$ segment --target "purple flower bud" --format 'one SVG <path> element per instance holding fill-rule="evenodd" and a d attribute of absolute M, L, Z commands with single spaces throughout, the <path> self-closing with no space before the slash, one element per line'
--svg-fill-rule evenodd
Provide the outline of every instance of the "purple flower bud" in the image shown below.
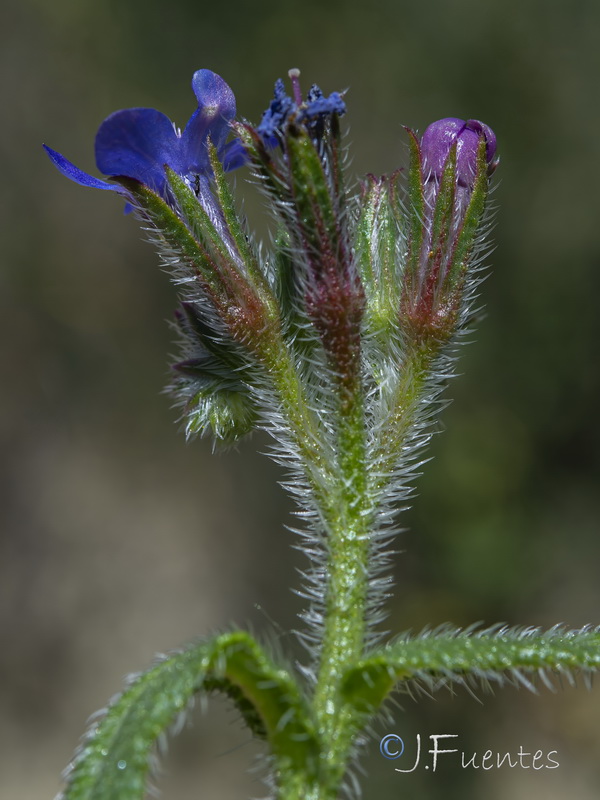
<path fill-rule="evenodd" d="M 440 179 L 450 150 L 455 141 L 457 146 L 457 159 L 456 172 L 458 184 L 470 188 L 474 185 L 477 165 L 477 152 L 481 135 L 485 136 L 486 146 L 486 156 L 489 174 L 495 169 L 497 163 L 494 159 L 496 148 L 496 137 L 490 127 L 476 120 L 465 121 L 457 118 L 445 118 L 429 125 L 422 136 L 420 144 L 423 162 L 423 174 L 426 181 Z"/>

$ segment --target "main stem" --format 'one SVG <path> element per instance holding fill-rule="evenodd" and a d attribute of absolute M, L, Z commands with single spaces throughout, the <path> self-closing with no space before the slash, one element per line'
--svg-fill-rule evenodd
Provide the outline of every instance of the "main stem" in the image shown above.
<path fill-rule="evenodd" d="M 385 422 L 380 426 L 378 440 L 369 444 L 365 415 L 365 394 L 360 378 L 338 383 L 338 400 L 335 424 L 335 463 L 331 463 L 330 450 L 322 441 L 325 431 L 308 405 L 298 374 L 286 348 L 273 341 L 265 357 L 295 444 L 302 459 L 315 506 L 325 527 L 327 555 L 323 625 L 317 677 L 312 706 L 322 750 L 318 770 L 279 785 L 279 800 L 335 800 L 338 796 L 357 729 L 357 712 L 342 699 L 340 688 L 345 671 L 364 655 L 368 593 L 369 560 L 376 504 L 384 494 L 411 429 L 432 357 L 432 352 L 418 348 L 408 352 L 387 410 Z"/>
<path fill-rule="evenodd" d="M 327 524 L 327 558 L 325 615 L 319 668 L 313 703 L 317 725 L 324 744 L 321 800 L 337 797 L 357 728 L 356 711 L 344 702 L 339 691 L 344 672 L 363 655 L 367 620 L 369 562 L 376 506 L 385 492 L 414 422 L 427 371 L 431 366 L 433 355 L 431 350 L 417 348 L 408 352 L 385 422 L 381 427 L 379 442 L 367 450 L 368 433 L 366 425 L 363 388 L 358 379 L 352 387 L 342 387 L 340 393 L 337 446 L 338 462 L 334 480 L 323 516 Z M 368 473 L 367 463 L 375 468 L 376 477 Z"/>
<path fill-rule="evenodd" d="M 326 519 L 327 531 L 327 579 L 324 626 L 319 668 L 313 703 L 316 721 L 326 748 L 323 754 L 324 797 L 335 797 L 344 774 L 349 751 L 355 732 L 351 710 L 341 700 L 339 689 L 344 671 L 363 654 L 366 623 L 368 561 L 370 544 L 370 517 L 367 498 L 367 480 L 365 466 L 366 437 L 363 394 L 360 383 L 357 379 L 351 386 L 341 386 L 337 432 L 337 467 L 334 483 L 331 487 Z"/>
<path fill-rule="evenodd" d="M 277 340 L 270 342 L 263 355 L 275 388 L 280 398 L 294 444 L 303 461 L 308 484 L 326 530 L 328 553 L 323 635 L 319 669 L 313 701 L 315 720 L 324 747 L 318 770 L 319 777 L 299 776 L 298 781 L 285 778 L 279 786 L 279 799 L 284 800 L 333 800 L 338 796 L 355 730 L 351 709 L 342 702 L 339 689 L 344 671 L 363 654 L 366 614 L 368 561 L 370 542 L 370 517 L 367 504 L 368 486 L 365 467 L 366 435 L 363 392 L 359 378 L 339 383 L 336 431 L 335 464 L 326 455 L 329 451 L 320 439 L 324 432 L 307 403 L 297 372 L 286 348 Z"/>

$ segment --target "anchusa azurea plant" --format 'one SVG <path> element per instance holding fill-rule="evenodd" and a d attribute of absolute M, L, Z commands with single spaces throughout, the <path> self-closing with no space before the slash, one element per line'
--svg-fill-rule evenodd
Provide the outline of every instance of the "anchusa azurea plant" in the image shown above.
<path fill-rule="evenodd" d="M 288 470 L 287 487 L 298 502 L 305 527 L 299 532 L 310 560 L 302 591 L 307 603 L 299 636 L 306 647 L 306 662 L 293 670 L 243 631 L 232 630 L 176 651 L 135 677 L 89 729 L 67 774 L 64 800 L 131 800 L 143 797 L 155 743 L 200 692 L 222 691 L 235 704 L 252 733 L 268 742 L 267 780 L 272 796 L 285 800 L 333 800 L 348 786 L 348 765 L 364 730 L 394 691 L 419 683 L 433 689 L 451 682 L 528 681 L 527 675 L 589 673 L 600 668 L 600 629 L 440 629 L 384 641 L 379 628 L 389 590 L 389 541 L 395 531 L 395 514 L 407 497 L 452 369 L 458 343 L 472 321 L 474 293 L 480 282 L 490 176 L 497 165 L 495 133 L 480 121 L 449 118 L 432 123 L 421 136 L 407 129 L 409 166 L 385 177 L 366 176 L 358 198 L 346 191 L 340 119 L 346 114 L 346 98 L 337 91 L 327 96 L 315 85 L 303 96 L 297 70 L 290 70 L 291 90 L 277 80 L 273 99 L 257 125 L 236 121 L 235 97 L 224 80 L 205 68 L 192 77 L 197 107 L 182 133 L 158 110 L 137 108 L 115 112 L 102 123 L 96 137 L 96 164 L 109 181 L 88 175 L 49 147 L 46 152 L 61 172 L 80 185 L 117 192 L 143 224 L 179 290 L 181 302 L 175 318 L 182 353 L 172 368 L 172 390 L 182 410 L 187 436 L 210 434 L 220 443 L 233 443 L 258 428 L 273 435 L 273 457 Z M 272 252 L 263 258 L 239 217 L 226 172 L 245 165 L 264 192 L 277 224 Z"/>

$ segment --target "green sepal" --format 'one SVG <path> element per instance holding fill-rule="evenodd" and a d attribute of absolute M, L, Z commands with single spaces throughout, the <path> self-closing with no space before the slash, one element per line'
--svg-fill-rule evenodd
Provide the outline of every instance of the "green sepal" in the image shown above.
<path fill-rule="evenodd" d="M 346 235 L 346 222 L 339 209 L 343 199 L 337 197 L 318 148 L 306 129 L 290 123 L 286 128 L 284 147 L 292 198 L 291 206 L 284 216 L 294 246 L 304 252 L 306 281 L 305 304 L 307 316 L 318 333 L 340 390 L 344 396 L 355 391 L 358 385 L 360 366 L 360 335 L 362 318 L 364 313 L 364 291 L 353 261 Z"/>
<path fill-rule="evenodd" d="M 600 628 L 568 631 L 558 627 L 545 632 L 534 629 L 500 629 L 496 631 L 473 632 L 447 629 L 413 638 L 406 637 L 375 652 L 349 669 L 342 681 L 342 696 L 362 713 L 375 713 L 392 690 L 404 680 L 437 678 L 446 683 L 470 678 L 483 681 L 513 679 L 534 688 L 523 676 L 522 672 L 538 674 L 545 683 L 549 683 L 547 673 L 567 674 L 578 671 L 596 671 L 600 669 Z"/>
<path fill-rule="evenodd" d="M 293 677 L 284 669 L 272 661 L 246 632 L 233 632 L 221 635 L 169 656 L 144 673 L 136 677 L 131 684 L 109 707 L 101 720 L 94 722 L 74 760 L 63 796 L 65 800 L 141 800 L 146 794 L 146 780 L 153 748 L 158 738 L 188 706 L 196 692 L 220 690 L 232 699 L 251 730 L 268 741 L 273 755 L 278 781 L 290 780 L 296 774 L 315 774 L 318 768 L 318 743 L 305 701 Z"/>
<path fill-rule="evenodd" d="M 228 287 L 227 294 L 235 296 L 239 283 L 243 280 L 239 262 L 234 259 L 223 238 L 223 233 L 218 231 L 193 190 L 183 178 L 167 166 L 166 172 L 170 187 L 191 230 L 195 237 L 209 254 L 213 263 L 217 266 L 220 280 Z"/>
<path fill-rule="evenodd" d="M 247 274 L 266 303 L 273 307 L 273 312 L 275 313 L 274 299 L 265 275 L 262 270 L 252 248 L 247 234 L 238 216 L 233 195 L 229 186 L 224 169 L 213 143 L 209 142 L 208 150 L 210 163 L 213 171 L 215 193 L 229 231 L 244 264 Z"/>
<path fill-rule="evenodd" d="M 290 251 L 290 238 L 284 227 L 280 226 L 274 245 L 274 250 L 272 263 L 274 291 L 281 309 L 282 317 L 289 326 L 296 317 L 303 306 L 303 301 L 299 288 L 296 272 L 297 268 L 293 257 Z"/>
<path fill-rule="evenodd" d="M 221 229 L 214 223 L 193 190 L 183 178 L 167 167 L 166 171 L 170 187 L 191 230 L 209 255 L 213 266 L 213 281 L 219 291 L 211 298 L 217 307 L 220 315 L 234 339 L 256 352 L 262 349 L 267 328 L 271 335 L 275 335 L 279 325 L 279 316 L 272 294 L 264 281 L 258 288 L 248 275 L 252 270 L 237 249 L 235 241 L 223 216 Z"/>
<path fill-rule="evenodd" d="M 190 351 L 190 356 L 194 356 L 197 349 L 203 356 L 205 351 L 213 356 L 219 368 L 214 374 L 228 375 L 243 368 L 246 363 L 239 350 L 231 339 L 221 332 L 216 330 L 203 313 L 202 307 L 198 307 L 193 301 L 184 301 L 176 318 L 175 328 L 181 334 L 183 342 Z"/>
<path fill-rule="evenodd" d="M 316 340 L 312 334 L 305 307 L 304 291 L 298 273 L 298 267 L 291 251 L 290 237 L 286 229 L 281 225 L 276 239 L 272 258 L 273 280 L 273 288 L 281 313 L 283 325 L 283 334 L 288 343 L 296 349 L 300 346 L 306 354 L 306 348 L 314 347 Z"/>
<path fill-rule="evenodd" d="M 447 280 L 451 288 L 458 283 L 468 267 L 470 256 L 476 242 L 485 208 L 489 185 L 488 166 L 486 156 L 486 139 L 481 135 L 478 148 L 476 174 L 471 196 L 460 231 L 459 231 L 451 258 L 451 264 Z"/>
<path fill-rule="evenodd" d="M 429 266 L 428 273 L 436 274 L 443 259 L 447 245 L 452 233 L 452 222 L 456 189 L 457 144 L 456 140 L 451 146 L 446 160 L 437 192 L 432 222 L 429 262 L 434 261 L 435 267 Z"/>
<path fill-rule="evenodd" d="M 232 130 L 241 140 L 250 158 L 251 165 L 260 179 L 265 190 L 274 200 L 288 202 L 290 199 L 287 187 L 287 181 L 255 128 L 245 123 L 235 122 L 232 125 Z"/>
<path fill-rule="evenodd" d="M 183 360 L 176 361 L 172 367 L 175 378 L 168 389 L 183 408 L 186 436 L 204 435 L 212 431 L 217 441 L 224 444 L 231 444 L 252 431 L 258 422 L 259 412 L 246 381 L 249 375 L 247 360 L 244 351 L 223 332 L 216 332 L 193 303 L 185 302 L 176 316 L 175 328 L 180 333 Z"/>
<path fill-rule="evenodd" d="M 320 256 L 328 253 L 337 258 L 342 255 L 341 231 L 338 222 L 337 198 L 335 204 L 331 194 L 329 183 L 321 158 L 309 134 L 305 129 L 289 125 L 285 144 L 289 167 L 290 181 L 296 217 L 294 231 L 297 225 L 302 233 L 302 243 L 307 250 L 308 259 L 319 261 Z"/>
<path fill-rule="evenodd" d="M 346 193 L 344 175 L 343 162 L 342 139 L 339 114 L 333 113 L 329 123 L 329 133 L 323 138 L 327 145 L 327 160 L 332 182 L 332 190 L 337 202 L 338 217 L 342 217 L 345 212 L 346 204 Z"/>
<path fill-rule="evenodd" d="M 172 251 L 187 262 L 193 272 L 199 274 L 203 282 L 212 294 L 218 296 L 222 294 L 223 288 L 219 275 L 211 258 L 205 247 L 197 240 L 182 218 L 161 197 L 146 186 L 134 180 L 126 178 L 119 178 L 119 182 L 124 185 L 135 199 L 141 212 L 146 215 L 160 237 Z"/>
<path fill-rule="evenodd" d="M 398 273 L 396 249 L 400 231 L 395 194 L 395 176 L 378 178 L 368 174 L 363 197 L 361 199 L 361 213 L 358 220 L 356 239 L 357 266 L 366 293 L 366 320 L 369 328 L 384 337 L 397 327 L 398 307 L 400 297 L 401 277 Z"/>
<path fill-rule="evenodd" d="M 186 438 L 190 438 L 197 435 L 203 436 L 211 433 L 218 442 L 227 445 L 233 444 L 252 432 L 258 424 L 259 414 L 256 405 L 251 397 L 243 391 L 219 387 L 219 381 L 213 383 L 208 382 L 192 394 L 184 409 Z"/>
<path fill-rule="evenodd" d="M 408 196 L 408 226 L 407 235 L 408 241 L 407 274 L 411 280 L 416 280 L 418 273 L 425 232 L 424 221 L 426 216 L 422 174 L 422 164 L 419 141 L 415 133 L 407 128 L 409 136 L 409 147 L 410 159 L 407 188 Z"/>

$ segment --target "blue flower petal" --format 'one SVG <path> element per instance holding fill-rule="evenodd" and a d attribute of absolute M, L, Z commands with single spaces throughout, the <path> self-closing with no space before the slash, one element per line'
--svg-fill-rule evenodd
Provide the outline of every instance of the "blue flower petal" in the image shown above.
<path fill-rule="evenodd" d="M 298 110 L 296 103 L 286 93 L 284 83 L 282 79 L 278 79 L 275 84 L 274 97 L 270 104 L 268 109 L 264 112 L 260 123 L 257 128 L 258 133 L 262 136 L 266 144 L 271 147 L 275 147 L 279 140 L 279 136 L 282 134 L 285 122 L 290 115 Z"/>
<path fill-rule="evenodd" d="M 51 160 L 61 173 L 71 180 L 83 186 L 113 191 L 123 194 L 127 192 L 122 186 L 99 179 L 81 170 L 59 153 L 51 148 L 44 144 L 43 146 Z"/>
<path fill-rule="evenodd" d="M 209 171 L 209 162 L 207 146 L 207 137 L 210 132 L 211 118 L 204 114 L 203 110 L 198 108 L 191 116 L 181 136 L 181 158 L 185 166 L 185 172 L 200 174 Z"/>
<path fill-rule="evenodd" d="M 97 166 L 104 174 L 114 176 L 124 176 L 135 179 L 159 193 L 163 192 L 166 180 L 163 166 L 167 164 L 176 172 L 182 173 L 181 154 L 181 141 L 168 117 L 155 109 L 143 108 L 134 108 L 115 112 L 102 123 L 96 136 L 95 146 Z"/>
<path fill-rule="evenodd" d="M 220 160 L 226 172 L 239 168 L 248 162 L 248 154 L 240 139 L 236 138 L 224 146 L 218 154 Z"/>
<path fill-rule="evenodd" d="M 230 132 L 229 123 L 234 119 L 236 112 L 236 104 L 234 94 L 226 82 L 218 75 L 207 69 L 202 69 L 195 72 L 192 81 L 192 86 L 198 102 L 198 108 L 191 117 L 182 135 L 181 150 L 182 161 L 190 172 L 205 172 L 209 164 L 206 148 L 208 135 L 218 151 L 223 147 Z"/>
<path fill-rule="evenodd" d="M 346 106 L 341 94 L 337 92 L 332 92 L 329 97 L 325 97 L 319 88 L 315 85 L 310 90 L 306 107 L 303 111 L 301 117 L 303 118 L 312 119 L 322 115 L 326 117 L 335 113 L 341 116 L 346 112 Z"/>
<path fill-rule="evenodd" d="M 225 80 L 215 73 L 207 69 L 202 69 L 195 72 L 192 79 L 192 87 L 197 99 L 199 110 L 207 110 L 210 119 L 219 117 L 228 123 L 233 120 L 236 114 L 236 102 L 233 92 Z"/>

